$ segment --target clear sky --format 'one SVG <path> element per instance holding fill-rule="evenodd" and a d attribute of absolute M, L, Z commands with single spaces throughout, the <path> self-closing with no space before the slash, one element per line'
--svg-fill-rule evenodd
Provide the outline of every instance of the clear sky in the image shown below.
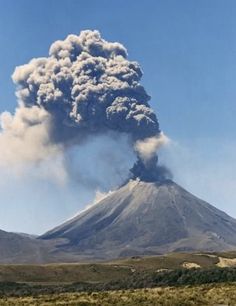
<path fill-rule="evenodd" d="M 236 2 L 232 0 L 149 0 L 145 1 L 123 0 L 118 1 L 102 0 L 97 1 L 65 0 L 43 0 L 39 1 L 21 0 L 0 0 L 0 112 L 7 110 L 13 111 L 16 106 L 15 89 L 11 76 L 16 66 L 26 63 L 33 57 L 47 56 L 49 47 L 54 40 L 63 39 L 70 33 L 76 34 L 85 29 L 98 29 L 107 41 L 120 41 L 128 49 L 129 59 L 138 61 L 141 65 L 144 73 L 143 84 L 152 98 L 150 103 L 157 113 L 162 130 L 171 138 L 172 144 L 161 152 L 160 160 L 167 163 L 171 168 L 176 180 L 189 190 L 235 217 L 236 217 L 236 109 Z M 74 214 L 85 206 L 93 197 L 92 193 L 81 188 L 75 192 L 75 188 L 68 186 L 66 191 L 48 182 L 40 181 L 28 183 L 24 180 L 9 183 L 2 172 L 0 183 L 0 228 L 4 229 L 40 233 Z"/>

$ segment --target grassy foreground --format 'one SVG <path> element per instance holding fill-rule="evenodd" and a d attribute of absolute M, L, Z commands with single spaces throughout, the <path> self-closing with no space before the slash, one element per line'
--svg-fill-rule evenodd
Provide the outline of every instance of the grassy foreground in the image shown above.
<path fill-rule="evenodd" d="M 29 306 L 38 305 L 46 306 L 57 305 L 84 306 L 93 305 L 108 306 L 115 305 L 119 306 L 124 305 L 126 306 L 131 305 L 135 306 L 140 305 L 148 306 L 155 305 L 171 306 L 208 305 L 236 305 L 236 283 L 231 283 L 229 284 L 210 284 L 194 286 L 170 287 L 146 289 L 126 290 L 109 291 L 88 293 L 89 292 L 73 293 L 62 293 L 46 295 L 18 297 L 6 297 L 0 298 L 0 305 L 5 306 Z"/>
<path fill-rule="evenodd" d="M 101 306 L 122 305 L 127 306 L 131 305 L 138 306 L 167 305 L 171 306 L 204 305 L 236 305 L 236 251 L 227 253 L 174 253 L 160 256 L 140 257 L 135 257 L 107 262 L 93 263 L 34 265 L 0 265 L 0 306 L 6 306 L 67 305 L 82 306 L 97 305 Z"/>

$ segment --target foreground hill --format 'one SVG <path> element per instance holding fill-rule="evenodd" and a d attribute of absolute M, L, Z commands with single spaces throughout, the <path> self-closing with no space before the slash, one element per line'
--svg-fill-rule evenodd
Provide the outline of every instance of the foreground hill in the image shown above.
<path fill-rule="evenodd" d="M 185 254 L 177 253 L 163 256 L 145 257 L 134 257 L 123 260 L 93 264 L 61 264 L 39 265 L 0 265 L 0 305 L 69 305 L 112 305 L 211 305 L 235 305 L 236 301 L 236 266 L 236 252 L 225 253 Z M 223 263 L 228 263 L 229 267 L 219 268 Z"/>
<path fill-rule="evenodd" d="M 236 220 L 209 204 L 191 194 L 170 180 L 162 182 L 146 182 L 135 180 L 128 183 L 108 196 L 100 202 L 63 224 L 45 234 L 40 239 L 48 241 L 62 237 L 66 241 L 56 252 L 76 257 L 81 260 L 109 259 L 137 255 L 144 255 L 161 254 L 169 252 L 194 251 L 215 251 L 230 250 L 236 248 Z"/>
<path fill-rule="evenodd" d="M 142 275 L 145 273 L 158 273 L 174 271 L 180 269 L 190 269 L 194 268 L 201 269 L 230 268 L 236 268 L 236 252 L 228 252 L 226 253 L 174 253 L 158 256 L 133 257 L 117 260 L 105 262 L 62 264 L 29 265 L 25 264 L 9 265 L 0 265 L 0 282 L 11 282 L 43 284 L 76 283 L 106 283 L 112 281 L 122 280 L 133 275 L 136 277 L 136 273 Z M 236 269 L 235 271 L 235 278 L 236 276 Z"/>

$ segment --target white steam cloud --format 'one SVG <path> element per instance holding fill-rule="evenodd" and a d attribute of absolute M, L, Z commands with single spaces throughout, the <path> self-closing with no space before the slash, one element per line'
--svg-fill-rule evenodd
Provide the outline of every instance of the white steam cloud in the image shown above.
<path fill-rule="evenodd" d="M 135 149 L 140 157 L 145 163 L 146 159 L 148 161 L 154 157 L 155 156 L 157 151 L 163 146 L 168 144 L 170 140 L 169 139 L 162 131 L 159 135 L 147 138 L 146 138 L 143 140 L 138 140 L 135 144 Z"/>

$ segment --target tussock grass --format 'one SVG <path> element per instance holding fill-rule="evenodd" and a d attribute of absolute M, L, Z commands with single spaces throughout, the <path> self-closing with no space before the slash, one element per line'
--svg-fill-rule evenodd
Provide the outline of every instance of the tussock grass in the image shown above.
<path fill-rule="evenodd" d="M 170 287 L 146 289 L 124 290 L 98 292 L 64 293 L 46 295 L 19 297 L 0 298 L 0 306 L 30 306 L 34 305 L 47 306 L 57 305 L 80 306 L 98 305 L 107 306 L 115 305 L 120 306 L 135 306 L 140 305 L 149 306 L 156 305 L 171 306 L 212 305 L 236 305 L 236 283 L 231 283 L 229 284 L 213 284 L 194 286 Z"/>

